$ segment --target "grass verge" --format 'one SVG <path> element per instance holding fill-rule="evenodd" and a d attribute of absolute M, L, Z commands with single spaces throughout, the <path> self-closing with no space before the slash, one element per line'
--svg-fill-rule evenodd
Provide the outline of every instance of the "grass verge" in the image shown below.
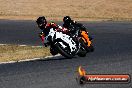
<path fill-rule="evenodd" d="M 26 46 L 12 45 L 0 45 L 0 62 L 15 61 L 17 61 L 27 59 L 35 58 L 40 57 L 44 57 L 50 55 L 51 55 L 48 47 L 38 47 Z"/>
<path fill-rule="evenodd" d="M 113 17 L 73 17 L 74 20 L 79 21 L 132 21 L 132 18 L 127 18 Z M 0 16 L 0 19 L 13 20 L 35 20 L 40 16 L 12 16 L 8 15 L 10 16 Z M 62 21 L 63 17 L 64 16 L 58 17 L 52 17 L 48 16 L 45 18 L 49 21 Z"/>
<path fill-rule="evenodd" d="M 0 19 L 17 19 L 21 20 L 26 19 L 36 20 L 37 17 L 42 15 L 48 17 L 48 20 L 58 20 L 62 21 L 63 17 L 67 15 L 71 16 L 72 18 L 76 20 L 87 21 L 94 21 L 98 20 L 123 21 L 131 21 L 132 19 L 132 0 L 0 0 Z"/>

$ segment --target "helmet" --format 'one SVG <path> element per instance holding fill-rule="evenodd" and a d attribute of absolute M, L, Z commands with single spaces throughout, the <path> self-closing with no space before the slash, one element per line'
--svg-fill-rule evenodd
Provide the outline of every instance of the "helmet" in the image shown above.
<path fill-rule="evenodd" d="M 66 16 L 63 18 L 63 22 L 66 23 L 70 23 L 72 21 L 70 17 L 71 16 Z"/>
<path fill-rule="evenodd" d="M 39 28 L 42 29 L 46 26 L 47 22 L 45 17 L 43 16 L 41 17 L 39 17 L 36 22 L 37 23 Z"/>

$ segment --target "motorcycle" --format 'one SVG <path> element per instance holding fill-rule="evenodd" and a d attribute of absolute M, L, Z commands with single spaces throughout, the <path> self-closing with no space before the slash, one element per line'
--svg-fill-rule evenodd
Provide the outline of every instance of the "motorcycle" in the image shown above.
<path fill-rule="evenodd" d="M 63 56 L 69 58 L 71 58 L 76 55 L 79 51 L 80 45 L 77 43 L 76 42 L 72 37 L 60 31 L 56 31 L 56 28 L 55 30 L 52 26 L 49 30 L 50 30 L 47 36 L 44 37 L 44 33 L 40 33 L 41 38 L 44 42 L 44 44 L 46 44 L 50 46 L 50 48 L 52 55 L 54 55 L 58 53 L 59 53 Z"/>
<path fill-rule="evenodd" d="M 92 43 L 93 38 L 89 36 L 87 31 L 79 30 L 79 35 L 77 35 L 81 37 L 81 41 L 83 41 L 83 46 L 86 50 L 88 52 L 93 52 L 94 50 L 93 41 Z M 86 39 L 87 38 L 89 39 Z M 87 40 L 88 40 L 88 41 L 87 42 Z"/>
<path fill-rule="evenodd" d="M 70 30 L 66 28 L 62 28 L 61 26 L 59 27 L 63 30 L 60 30 L 61 32 L 70 36 L 74 39 L 79 48 L 78 52 L 76 54 L 80 57 L 85 57 L 87 53 L 87 49 L 86 51 L 85 47 L 86 49 L 85 45 L 86 47 L 84 40 L 83 42 L 82 36 L 78 35 L 80 34 L 80 30 L 78 30 L 74 33 Z"/>
<path fill-rule="evenodd" d="M 93 38 L 89 35 L 85 27 L 83 26 L 85 25 L 79 24 L 75 25 L 77 26 L 71 26 L 72 28 L 77 30 L 76 33 L 73 33 L 77 36 L 80 37 L 80 41 L 79 39 L 80 43 L 81 41 L 82 47 L 84 47 L 87 52 L 93 52 L 94 50 L 93 41 L 92 43 Z"/>
<path fill-rule="evenodd" d="M 67 34 L 73 37 L 77 42 L 75 43 L 79 42 L 77 43 L 80 43 L 80 49 L 77 55 L 81 57 L 87 56 L 86 55 L 86 53 L 89 52 L 93 52 L 94 50 L 93 44 L 92 41 L 93 38 L 89 36 L 87 31 L 85 29 L 85 31 L 80 29 L 80 27 L 76 27 L 77 31 L 76 29 L 75 33 L 71 33 L 71 31 L 67 29 L 65 29 L 66 33 Z M 74 28 L 73 26 L 72 28 Z M 87 38 L 89 39 L 86 39 Z M 88 40 L 90 41 L 87 41 Z"/>

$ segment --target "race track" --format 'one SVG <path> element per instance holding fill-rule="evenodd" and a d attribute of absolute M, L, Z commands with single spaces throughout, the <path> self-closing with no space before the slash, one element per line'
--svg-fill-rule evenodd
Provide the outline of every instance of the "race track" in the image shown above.
<path fill-rule="evenodd" d="M 77 70 L 80 65 L 84 68 L 85 68 L 88 74 L 128 74 L 132 75 L 132 22 L 81 22 L 87 27 L 89 31 L 94 37 L 95 52 L 91 53 L 88 53 L 86 57 L 82 58 L 76 56 L 75 58 L 71 59 L 65 58 L 60 56 L 60 57 L 53 58 L 46 60 L 40 60 L 27 62 L 23 62 L 10 64 L 1 64 L 0 67 L 0 88 L 132 88 L 132 83 L 126 84 L 87 84 L 82 86 L 78 85 L 75 78 L 77 77 Z M 16 21 L 0 20 L 0 43 L 7 44 L 16 44 L 37 45 L 42 45 L 37 35 L 38 32 L 37 27 L 33 21 Z M 62 25 L 61 21 L 59 24 Z"/>

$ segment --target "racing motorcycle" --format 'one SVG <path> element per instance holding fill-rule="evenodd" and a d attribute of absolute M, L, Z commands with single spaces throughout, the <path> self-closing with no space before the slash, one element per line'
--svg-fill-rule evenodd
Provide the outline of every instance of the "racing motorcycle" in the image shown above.
<path fill-rule="evenodd" d="M 89 36 L 88 32 L 87 32 L 85 28 L 84 30 L 85 27 L 83 25 L 79 24 L 81 26 L 76 26 L 72 28 L 75 28 L 77 30 L 75 34 L 76 36 L 80 37 L 80 41 L 82 45 L 85 49 L 87 52 L 93 52 L 94 50 L 93 41 L 92 43 L 93 37 Z"/>
<path fill-rule="evenodd" d="M 49 27 L 49 32 L 47 36 L 44 37 L 44 33 L 42 31 L 40 34 L 42 40 L 44 40 L 44 43 L 48 45 L 49 47 L 50 45 L 50 50 L 53 56 L 54 55 L 56 54 L 59 53 L 63 56 L 69 58 L 71 58 L 76 55 L 79 51 L 80 47 L 79 43 L 76 42 L 76 40 L 74 40 L 71 36 L 64 33 L 60 31 L 55 31 L 57 30 L 53 27 L 51 27 L 50 29 Z"/>
<path fill-rule="evenodd" d="M 74 39 L 80 43 L 81 47 L 80 51 L 84 53 L 78 53 L 78 56 L 82 56 L 80 57 L 85 56 L 86 56 L 86 53 L 87 52 L 93 52 L 94 51 L 94 47 L 92 41 L 93 38 L 89 36 L 87 31 L 85 29 L 85 31 L 80 28 L 81 27 L 76 27 L 76 29 L 75 33 L 71 33 L 72 28 L 71 30 L 66 30 L 68 35 L 72 36 Z M 75 27 L 71 27 L 74 29 L 75 29 Z M 86 39 L 87 38 L 89 39 Z M 88 40 L 90 41 L 87 41 Z M 85 51 L 86 51 L 86 52 L 85 52 Z"/>

